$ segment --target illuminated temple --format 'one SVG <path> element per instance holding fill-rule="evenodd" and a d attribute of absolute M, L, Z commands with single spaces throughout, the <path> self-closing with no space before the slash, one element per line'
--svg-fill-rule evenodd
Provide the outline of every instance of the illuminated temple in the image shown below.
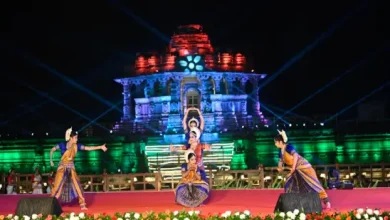
<path fill-rule="evenodd" d="M 106 171 L 111 174 L 124 173 L 123 182 L 128 185 L 127 174 L 142 173 L 161 173 L 163 187 L 172 186 L 180 179 L 181 173 L 180 164 L 184 163 L 183 152 L 169 152 L 169 145 L 184 145 L 186 141 L 182 126 L 183 112 L 191 106 L 200 108 L 205 120 L 205 128 L 201 142 L 213 145 L 210 151 L 205 151 L 203 160 L 208 171 L 257 169 L 260 164 L 266 167 L 276 166 L 279 160 L 279 153 L 271 138 L 275 135 L 278 124 L 268 124 L 261 111 L 257 86 L 266 75 L 254 73 L 249 61 L 243 54 L 214 50 L 207 35 L 198 24 L 179 27 L 173 35 L 165 53 L 159 54 L 155 53 L 137 54 L 132 77 L 116 79 L 123 87 L 123 115 L 114 128 L 114 132 L 105 130 L 103 135 L 86 135 L 86 129 L 81 134 L 81 142 L 88 146 L 95 146 L 105 142 L 110 150 L 106 152 L 79 152 L 75 161 L 78 174 L 100 174 Z M 337 122 L 337 126 L 319 124 L 320 121 L 308 122 L 291 122 L 288 128 L 289 139 L 297 148 L 298 152 L 306 158 L 313 165 L 321 166 L 338 163 L 343 164 L 365 164 L 364 172 L 373 173 L 370 178 L 383 180 L 384 172 L 378 168 L 390 161 L 388 120 L 383 127 L 378 127 L 376 123 L 365 123 L 357 127 L 356 122 Z M 37 166 L 44 172 L 50 172 L 50 149 L 63 140 L 63 133 L 57 136 L 45 134 L 25 137 L 0 135 L 0 173 L 7 173 L 12 167 L 20 173 L 31 174 Z M 347 172 L 359 172 L 347 165 Z M 56 164 L 60 156 L 58 151 L 54 156 Z M 198 115 L 190 112 L 189 119 Z M 5 175 L 0 184 L 4 187 Z M 31 186 L 31 181 L 24 180 Z M 389 171 L 387 166 L 386 176 Z"/>
<path fill-rule="evenodd" d="M 257 88 L 260 80 L 264 78 L 265 74 L 254 73 L 243 54 L 222 51 L 216 52 L 212 46 L 208 36 L 202 29 L 201 25 L 185 25 L 178 28 L 172 37 L 166 52 L 161 54 L 155 53 L 138 54 L 135 63 L 135 76 L 114 80 L 123 86 L 123 115 L 115 130 L 122 133 L 135 132 L 148 132 L 173 134 L 178 133 L 183 133 L 182 126 L 182 119 L 184 111 L 189 107 L 196 107 L 202 110 L 205 121 L 205 133 L 217 133 L 221 131 L 226 132 L 246 127 L 252 127 L 266 122 L 261 112 L 258 92 Z"/>

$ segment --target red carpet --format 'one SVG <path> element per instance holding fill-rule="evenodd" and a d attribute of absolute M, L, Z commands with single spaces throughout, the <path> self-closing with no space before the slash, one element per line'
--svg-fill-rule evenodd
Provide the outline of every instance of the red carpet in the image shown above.
<path fill-rule="evenodd" d="M 184 208 L 174 203 L 174 194 L 172 191 L 154 192 L 143 192 L 138 192 L 88 193 L 86 193 L 86 199 L 89 209 L 86 213 L 103 213 L 112 214 L 116 212 L 124 212 L 131 211 L 142 212 L 149 211 L 160 212 L 168 210 L 174 211 L 183 209 Z M 267 190 L 216 190 L 212 191 L 208 202 L 203 206 L 194 210 L 201 210 L 203 214 L 211 213 L 215 213 L 227 211 L 241 211 L 248 210 L 254 213 L 268 214 L 272 213 L 277 200 L 282 190 Z M 373 189 L 335 190 L 327 191 L 334 211 L 346 211 L 357 208 L 378 208 L 390 210 L 390 188 L 377 188 Z M 0 214 L 7 214 L 14 213 L 19 199 L 25 197 L 30 197 L 35 195 L 0 195 Z M 62 207 L 64 212 L 80 212 L 78 205 L 74 204 L 75 205 Z"/>

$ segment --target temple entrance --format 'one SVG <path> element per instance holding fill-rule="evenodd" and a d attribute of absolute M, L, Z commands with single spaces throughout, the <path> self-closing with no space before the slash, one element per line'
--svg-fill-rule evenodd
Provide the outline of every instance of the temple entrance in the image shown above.
<path fill-rule="evenodd" d="M 198 91 L 196 90 L 191 90 L 193 89 L 189 90 L 188 89 L 186 96 L 186 102 L 187 108 L 193 107 L 201 109 L 200 108 L 200 95 Z"/>

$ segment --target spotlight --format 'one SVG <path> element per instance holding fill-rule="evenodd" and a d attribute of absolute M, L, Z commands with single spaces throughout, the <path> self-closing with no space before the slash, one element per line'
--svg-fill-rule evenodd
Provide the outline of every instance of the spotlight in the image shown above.
<path fill-rule="evenodd" d="M 263 125 L 267 128 L 270 126 L 267 125 Z"/>
<path fill-rule="evenodd" d="M 121 171 L 121 169 L 118 169 L 118 173 L 122 172 Z"/>
<path fill-rule="evenodd" d="M 48 134 L 50 133 L 46 132 L 46 136 L 50 135 Z"/>
<path fill-rule="evenodd" d="M 292 127 L 292 124 L 289 124 L 289 127 Z"/>
<path fill-rule="evenodd" d="M 34 133 L 31 133 L 31 136 L 34 136 Z"/>
<path fill-rule="evenodd" d="M 305 122 L 304 124 L 303 122 L 303 126 L 306 126 Z"/>
<path fill-rule="evenodd" d="M 324 123 L 320 123 L 321 126 L 324 126 Z"/>
<path fill-rule="evenodd" d="M 113 132 L 113 130 L 110 130 L 111 135 Z"/>
<path fill-rule="evenodd" d="M 241 127 L 244 128 L 244 126 Z"/>

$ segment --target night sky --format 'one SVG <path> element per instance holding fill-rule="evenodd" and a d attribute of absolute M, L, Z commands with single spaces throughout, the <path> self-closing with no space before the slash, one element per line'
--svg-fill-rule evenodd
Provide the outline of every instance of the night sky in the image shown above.
<path fill-rule="evenodd" d="M 159 51 L 163 52 L 176 27 L 183 24 L 201 24 L 208 35 L 214 48 L 229 49 L 242 52 L 255 63 L 255 72 L 278 76 L 262 87 L 260 95 L 261 102 L 268 107 L 276 107 L 288 110 L 350 69 L 357 66 L 346 75 L 298 108 L 293 112 L 303 116 L 322 115 L 333 115 L 379 87 L 389 80 L 389 46 L 384 3 L 377 1 L 303 1 L 299 4 L 295 1 L 240 1 L 223 1 L 213 4 L 209 1 L 96 1 L 50 1 L 14 5 L 5 8 L 6 25 L 3 29 L 1 48 L 2 72 L 1 86 L 2 106 L 0 114 L 1 132 L 14 131 L 28 131 L 58 129 L 63 130 L 70 125 L 89 121 L 80 117 L 75 111 L 93 120 L 111 107 L 103 102 L 119 103 L 122 99 L 122 87 L 112 79 L 131 75 L 131 69 L 137 52 Z M 114 122 L 120 120 L 121 114 L 115 110 L 100 118 L 100 122 Z M 367 101 L 387 101 L 388 87 L 370 97 Z M 357 107 L 345 112 L 342 116 L 347 119 L 357 117 Z M 272 117 L 272 113 L 262 110 L 267 117 Z M 279 72 L 285 64 L 286 69 Z M 286 64 L 293 59 L 292 65 Z"/>

